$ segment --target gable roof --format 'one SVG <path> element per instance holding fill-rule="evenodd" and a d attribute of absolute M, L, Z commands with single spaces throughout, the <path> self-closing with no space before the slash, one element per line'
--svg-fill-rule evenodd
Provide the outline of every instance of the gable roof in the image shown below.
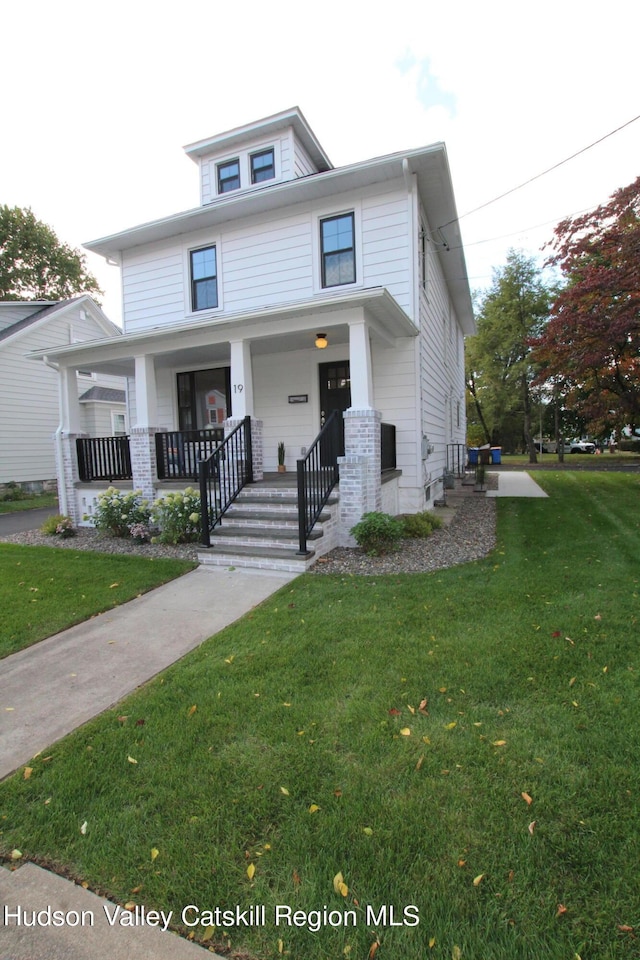
<path fill-rule="evenodd" d="M 75 297 L 59 301 L 0 301 L 0 311 L 19 306 L 33 306 L 33 311 L 12 323 L 0 331 L 0 343 L 14 337 L 22 334 L 37 324 L 44 322 L 55 316 L 62 315 L 72 307 L 81 303 L 91 314 L 94 320 L 103 328 L 105 335 L 110 337 L 118 335 L 122 332 L 113 322 L 108 319 L 102 310 L 88 294 L 82 294 Z"/>

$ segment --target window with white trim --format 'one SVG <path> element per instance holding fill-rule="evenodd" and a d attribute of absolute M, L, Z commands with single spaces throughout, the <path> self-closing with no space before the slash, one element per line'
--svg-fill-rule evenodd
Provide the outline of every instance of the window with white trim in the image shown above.
<path fill-rule="evenodd" d="M 321 219 L 320 226 L 321 276 L 322 287 L 329 287 L 356 282 L 355 245 L 355 220 L 353 212 Z"/>
<path fill-rule="evenodd" d="M 217 308 L 218 302 L 217 267 L 216 247 L 214 245 L 189 252 L 190 253 L 191 309 L 195 311 Z"/>
<path fill-rule="evenodd" d="M 240 163 L 238 158 L 217 164 L 217 179 L 218 193 L 221 194 L 235 190 L 240 189 Z"/>
<path fill-rule="evenodd" d="M 275 178 L 275 166 L 274 151 L 272 147 L 252 154 L 250 157 L 250 167 L 251 183 L 256 184 Z"/>

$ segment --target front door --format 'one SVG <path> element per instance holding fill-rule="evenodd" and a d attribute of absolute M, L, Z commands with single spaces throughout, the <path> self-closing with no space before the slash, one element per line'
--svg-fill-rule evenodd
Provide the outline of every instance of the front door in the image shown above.
<path fill-rule="evenodd" d="M 350 367 L 349 360 L 319 364 L 320 427 L 323 426 L 328 416 L 335 410 L 343 412 L 351 406 L 350 375 Z M 344 456 L 344 430 L 342 425 L 340 446 L 338 456 Z"/>

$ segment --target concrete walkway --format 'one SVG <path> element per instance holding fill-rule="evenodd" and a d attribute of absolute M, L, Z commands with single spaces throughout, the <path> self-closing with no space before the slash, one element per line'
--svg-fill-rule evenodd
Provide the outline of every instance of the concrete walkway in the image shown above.
<path fill-rule="evenodd" d="M 532 478 L 529 474 L 523 471 L 498 472 L 494 470 L 493 475 L 497 475 L 498 479 L 498 490 L 489 490 L 485 493 L 487 497 L 512 497 L 545 498 L 549 496 Z"/>
<path fill-rule="evenodd" d="M 66 734 L 108 708 L 204 641 L 243 615 L 294 578 L 293 574 L 201 567 L 134 600 L 0 661 L 0 778 L 4 778 Z M 191 960 L 206 953 L 200 947 L 148 923 L 133 926 L 109 923 L 108 915 L 113 918 L 115 905 L 29 862 L 11 871 L 0 866 L 0 960 L 166 960 Z M 18 909 L 29 911 L 59 910 L 68 920 L 61 926 L 41 925 L 29 926 L 15 922 Z M 75 915 L 69 911 L 87 912 L 94 924 L 74 925 Z M 11 915 L 5 923 L 5 904 Z"/>

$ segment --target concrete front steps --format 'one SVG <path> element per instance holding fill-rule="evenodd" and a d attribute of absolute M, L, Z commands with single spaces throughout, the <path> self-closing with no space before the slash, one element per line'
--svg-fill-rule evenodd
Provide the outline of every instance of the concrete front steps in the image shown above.
<path fill-rule="evenodd" d="M 321 555 L 336 546 L 332 534 L 337 524 L 338 495 L 334 491 L 308 539 L 306 556 L 299 556 L 297 490 L 295 486 L 260 484 L 259 482 L 244 488 L 211 535 L 211 548 L 198 548 L 199 563 L 207 565 L 243 567 L 302 573 L 309 569 Z"/>

